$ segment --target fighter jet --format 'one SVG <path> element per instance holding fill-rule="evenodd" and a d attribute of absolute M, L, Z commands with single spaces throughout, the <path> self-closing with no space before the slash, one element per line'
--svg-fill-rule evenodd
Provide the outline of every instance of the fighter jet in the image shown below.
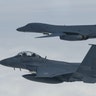
<path fill-rule="evenodd" d="M 83 63 L 71 63 L 58 61 L 54 60 L 50 60 L 46 58 L 44 58 L 40 56 L 35 53 L 33 53 L 28 51 L 24 52 L 21 52 L 17 55 L 13 57 L 8 58 L 0 61 L 1 64 L 5 66 L 16 68 L 25 69 L 30 71 L 30 74 L 23 75 L 23 77 L 29 80 L 30 80 L 38 82 L 54 84 L 62 83 L 63 82 L 67 82 L 82 81 L 86 83 L 95 83 L 96 81 L 96 45 L 92 45 L 89 51 L 82 62 Z"/>
<path fill-rule="evenodd" d="M 61 40 L 75 41 L 88 40 L 86 39 L 96 38 L 96 25 L 76 25 L 68 26 L 54 25 L 47 24 L 41 23 L 30 23 L 26 25 L 17 29 L 17 31 L 24 32 L 31 32 L 42 33 L 45 35 L 38 37 L 35 38 L 42 38 L 53 37 L 57 37 L 59 36 Z"/>

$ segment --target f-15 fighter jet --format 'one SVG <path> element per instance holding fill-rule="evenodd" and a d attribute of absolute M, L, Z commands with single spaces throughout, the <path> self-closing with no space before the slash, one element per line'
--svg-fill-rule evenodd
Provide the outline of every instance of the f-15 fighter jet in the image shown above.
<path fill-rule="evenodd" d="M 45 83 L 49 83 L 54 84 L 65 82 L 82 81 L 88 83 L 95 83 L 96 81 L 96 45 L 92 45 L 92 46 L 82 62 L 80 63 L 71 63 L 58 61 L 52 60 L 50 60 L 46 58 L 44 58 L 34 53 L 26 51 L 27 52 L 21 52 L 17 55 L 13 57 L 8 58 L 0 61 L 1 64 L 5 66 L 16 68 L 25 69 L 30 71 L 32 73 L 24 75 L 23 76 L 23 77 L 29 80 Z"/>
<path fill-rule="evenodd" d="M 17 29 L 17 31 L 24 32 L 29 32 L 33 33 L 34 32 L 39 33 L 43 33 L 44 35 L 45 36 L 35 37 L 38 38 L 42 38 L 53 37 L 57 37 L 55 36 L 60 37 L 61 40 L 76 41 L 86 40 L 89 39 L 96 38 L 96 25 L 75 25 L 67 26 L 53 25 L 41 23 L 30 23 L 26 25 Z"/>

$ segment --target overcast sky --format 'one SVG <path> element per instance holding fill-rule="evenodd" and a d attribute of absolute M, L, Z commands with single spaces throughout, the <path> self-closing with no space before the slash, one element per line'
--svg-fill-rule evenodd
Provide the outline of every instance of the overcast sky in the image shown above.
<path fill-rule="evenodd" d="M 27 24 L 28 23 L 37 22 L 53 24 L 60 25 L 67 25 L 96 24 L 96 0 L 0 0 L 0 52 L 0 59 L 2 59 L 16 55 L 18 52 L 26 50 L 34 52 L 41 55 L 42 57 L 46 56 L 50 59 L 60 60 L 70 62 L 81 62 L 91 46 L 87 45 L 91 43 L 96 44 L 96 39 L 89 40 L 85 41 L 76 42 L 63 41 L 58 38 L 58 37 L 54 38 L 40 39 L 33 38 L 42 35 L 40 34 L 20 33 L 16 31 L 17 28 Z M 30 74 L 25 70 L 19 71 L 17 68 L 15 72 L 12 68 L 8 68 L 4 66 L 0 65 L 0 95 L 3 96 L 27 96 L 25 95 L 32 96 L 96 96 L 96 84 L 87 84 L 82 82 L 64 83 L 66 82 L 59 84 L 55 85 L 39 83 L 27 80 L 21 77 L 25 74 Z"/>

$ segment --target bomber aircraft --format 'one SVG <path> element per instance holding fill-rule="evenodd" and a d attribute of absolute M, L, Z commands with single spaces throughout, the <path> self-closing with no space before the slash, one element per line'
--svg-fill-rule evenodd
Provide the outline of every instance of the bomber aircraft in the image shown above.
<path fill-rule="evenodd" d="M 17 55 L 13 57 L 8 58 L 0 61 L 0 64 L 10 67 L 24 69 L 28 70 L 32 73 L 24 75 L 23 76 L 23 77 L 29 80 L 35 81 L 38 82 L 54 84 L 65 82 L 84 81 L 82 82 L 89 83 L 95 83 L 96 81 L 96 45 L 92 45 L 89 51 L 82 62 L 83 63 L 71 63 L 58 61 L 52 60 L 50 60 L 46 58 L 44 58 L 34 53 L 28 51 L 24 52 L 21 52 Z"/>
<path fill-rule="evenodd" d="M 76 41 L 86 40 L 89 39 L 96 38 L 96 25 L 73 25 L 69 26 L 69 25 L 67 26 L 53 25 L 42 23 L 30 23 L 26 25 L 17 29 L 17 31 L 24 32 L 31 32 L 42 33 L 45 35 L 38 37 L 35 38 L 42 38 L 53 37 L 57 37 L 59 36 L 61 40 Z"/>

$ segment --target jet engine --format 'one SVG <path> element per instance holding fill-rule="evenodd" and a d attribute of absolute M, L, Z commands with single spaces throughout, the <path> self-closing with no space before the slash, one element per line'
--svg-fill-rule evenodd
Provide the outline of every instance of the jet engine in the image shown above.
<path fill-rule="evenodd" d="M 80 40 L 86 40 L 90 37 L 82 35 L 78 33 L 71 33 L 67 32 L 69 33 L 65 32 L 67 33 L 64 32 L 64 35 L 60 36 L 60 39 L 63 40 L 75 41 Z"/>

